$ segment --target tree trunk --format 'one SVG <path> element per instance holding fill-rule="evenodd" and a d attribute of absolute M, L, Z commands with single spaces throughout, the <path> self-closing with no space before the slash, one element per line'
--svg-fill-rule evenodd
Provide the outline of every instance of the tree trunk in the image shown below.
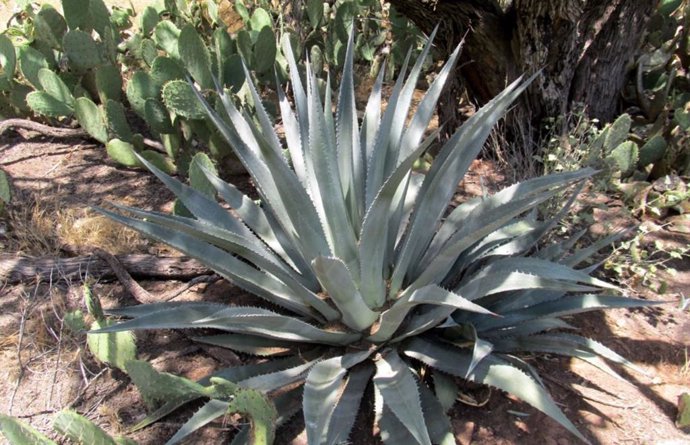
<path fill-rule="evenodd" d="M 51 281 L 56 282 L 61 280 L 82 279 L 86 275 L 98 279 L 114 278 L 115 274 L 113 270 L 106 260 L 94 255 L 69 258 L 56 258 L 52 257 L 34 258 L 4 254 L 0 258 L 0 281 L 10 284 L 24 282 L 41 281 L 46 282 Z M 116 257 L 127 271 L 133 276 L 151 279 L 157 278 L 186 280 L 212 273 L 209 269 L 195 260 L 185 257 L 157 257 L 150 255 L 122 255 Z"/>
<path fill-rule="evenodd" d="M 647 21 L 659 0 L 416 0 L 389 0 L 396 10 L 410 19 L 424 32 L 429 34 L 438 23 L 439 29 L 435 44 L 445 58 L 466 35 L 464 47 L 456 74 L 472 99 L 481 105 L 496 95 L 510 82 L 524 73 L 530 74 L 543 70 L 520 100 L 507 122 L 510 135 L 514 137 L 522 134 L 535 141 L 544 118 L 563 115 L 581 104 L 589 116 L 604 121 L 612 120 L 619 112 L 619 99 L 630 63 L 636 58 Z M 439 117 L 451 130 L 456 127 L 461 118 L 458 107 L 461 89 L 457 80 L 448 90 L 439 107 Z"/>

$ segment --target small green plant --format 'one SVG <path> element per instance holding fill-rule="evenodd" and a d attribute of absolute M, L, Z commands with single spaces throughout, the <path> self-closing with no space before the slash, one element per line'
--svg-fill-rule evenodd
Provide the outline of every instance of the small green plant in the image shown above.
<path fill-rule="evenodd" d="M 668 263 L 680 261 L 687 261 L 690 257 L 690 247 L 668 247 L 662 240 L 656 240 L 651 243 L 646 240 L 652 231 L 644 224 L 639 227 L 634 237 L 616 244 L 614 250 L 604 265 L 606 269 L 614 272 L 619 281 L 627 283 L 632 287 L 641 285 L 651 289 L 660 294 L 666 294 L 668 287 L 665 276 L 675 276 L 679 272 Z"/>
<path fill-rule="evenodd" d="M 166 303 L 120 308 L 108 313 L 131 319 L 95 332 L 104 333 L 142 329 L 215 329 L 222 333 L 201 332 L 195 340 L 264 359 L 260 362 L 219 370 L 198 383 L 205 385 L 223 379 L 230 388 L 244 388 L 281 396 L 275 399 L 281 425 L 301 406 L 309 444 L 346 442 L 369 383 L 373 384 L 375 418 L 384 443 L 453 443 L 452 425 L 445 413 L 459 395 L 452 379 L 464 379 L 506 390 L 556 420 L 575 436 L 587 441 L 550 397 L 533 367 L 517 357 L 523 352 L 555 353 L 578 358 L 612 373 L 596 356 L 639 370 L 633 364 L 594 340 L 561 330 L 574 328 L 562 320 L 562 316 L 601 309 L 645 306 L 654 303 L 618 296 L 618 288 L 588 275 L 593 268 L 576 268 L 613 239 L 568 254 L 578 239 L 563 241 L 535 251 L 536 244 L 567 212 L 574 195 L 555 218 L 540 222 L 532 211 L 538 205 L 591 177 L 592 169 L 534 178 L 492 195 L 467 201 L 447 212 L 457 186 L 496 123 L 531 80 L 518 80 L 474 115 L 446 142 L 426 174 L 414 172 L 413 166 L 435 138 L 425 134 L 436 102 L 459 54 L 459 47 L 434 81 L 408 124 L 412 96 L 431 45 L 429 41 L 407 77 L 397 79 L 385 111 L 381 112 L 381 75 L 374 87 L 360 125 L 355 106 L 353 67 L 355 39 L 349 38 L 337 102 L 327 90 L 322 98 L 314 71 L 307 65 L 306 85 L 301 77 L 288 40 L 285 44 L 295 110 L 279 85 L 278 94 L 285 131 L 285 148 L 274 131 L 270 116 L 259 106 L 255 120 L 240 112 L 224 91 L 217 91 L 221 106 L 208 102 L 195 87 L 198 100 L 254 179 L 260 199 L 259 204 L 200 164 L 199 169 L 217 194 L 234 210 L 230 213 L 205 192 L 185 185 L 138 157 L 185 204 L 190 218 L 122 207 L 116 212 L 100 209 L 107 216 L 194 257 L 269 304 Z M 145 425 L 202 396 L 186 389 L 186 383 L 170 384 L 184 394 L 148 415 Z M 211 401 L 201 407 L 204 420 L 224 415 L 228 407 Z M 202 425 L 196 414 L 169 443 L 175 443 Z M 249 91 L 258 104 L 258 93 L 247 75 Z"/>

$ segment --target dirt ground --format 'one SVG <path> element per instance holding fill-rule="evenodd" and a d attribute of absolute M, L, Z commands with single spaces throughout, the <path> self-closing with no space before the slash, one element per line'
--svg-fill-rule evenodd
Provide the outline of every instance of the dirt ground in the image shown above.
<path fill-rule="evenodd" d="M 677 400 L 682 393 L 690 391 L 690 313 L 677 308 L 680 295 L 690 296 L 690 264 L 686 261 L 676 264 L 679 274 L 670 279 L 668 292 L 660 296 L 639 288 L 636 297 L 670 300 L 674 303 L 649 309 L 590 314 L 572 319 L 585 333 L 627 357 L 649 374 L 645 376 L 615 367 L 628 382 L 622 382 L 587 365 L 553 356 L 526 357 L 540 370 L 557 403 L 594 444 L 690 444 L 690 436 L 676 428 Z M 78 140 L 52 140 L 25 133 L 29 141 L 11 132 L 0 138 L 0 167 L 10 175 L 14 200 L 0 223 L 0 243 L 5 254 L 23 253 L 30 256 L 87 254 L 99 245 L 111 251 L 161 252 L 161 248 L 112 227 L 96 217 L 87 207 L 113 201 L 151 209 L 170 209 L 172 197 L 146 172 L 120 169 L 106 159 L 103 148 Z M 68 406 L 87 416 L 112 434 L 122 434 L 146 414 L 138 393 L 125 374 L 98 363 L 87 351 L 83 334 L 70 332 L 64 322 L 64 313 L 83 308 L 82 279 L 61 280 L 58 269 L 52 282 L 0 286 L 0 379 L 6 382 L 0 398 L 0 412 L 16 415 L 54 438 L 51 427 L 55 413 Z M 576 439 L 550 419 L 510 396 L 469 386 L 465 391 L 479 406 L 458 402 L 451 413 L 459 444 L 576 444 Z M 241 358 L 223 349 L 195 346 L 178 331 L 137 334 L 139 357 L 153 362 L 156 368 L 198 379 L 216 368 L 240 364 Z M 142 444 L 161 444 L 179 428 L 192 410 L 186 410 L 142 431 L 127 435 Z M 177 299 L 211 299 L 244 298 L 242 292 L 223 281 L 197 285 L 181 295 Z M 481 183 L 490 190 L 501 178 L 489 162 L 477 162 L 462 187 L 465 194 L 481 193 Z M 116 282 L 92 282 L 92 288 L 106 306 L 134 304 L 134 300 Z M 218 422 L 207 428 L 188 443 L 219 443 L 234 431 L 234 424 Z M 304 443 L 304 435 L 300 435 L 300 419 L 296 419 L 287 430 L 278 432 L 278 443 Z M 141 284 L 155 296 L 181 285 L 173 281 L 146 281 Z M 668 243 L 689 243 L 689 236 L 678 233 L 662 233 Z M 367 436 L 368 415 L 363 411 L 359 434 Z M 87 227 L 76 237 L 70 235 L 77 227 Z M 352 444 L 363 443 L 363 439 L 352 437 Z M 106 236 L 90 236 L 99 231 Z"/>

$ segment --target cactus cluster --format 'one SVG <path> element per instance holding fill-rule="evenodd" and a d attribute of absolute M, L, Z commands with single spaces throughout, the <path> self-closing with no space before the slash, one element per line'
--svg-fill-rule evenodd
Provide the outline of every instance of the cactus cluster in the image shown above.
<path fill-rule="evenodd" d="M 211 102 L 216 101 L 215 82 L 234 93 L 234 99 L 252 115 L 258 105 L 245 85 L 247 73 L 264 89 L 273 88 L 277 76 L 280 83 L 287 80 L 287 58 L 278 42 L 290 39 L 297 61 L 308 53 L 313 71 L 318 75 L 339 72 L 344 58 L 347 36 L 353 22 L 359 31 L 355 49 L 357 59 L 374 62 L 372 69 L 378 70 L 388 31 L 383 24 L 389 13 L 376 1 L 348 1 L 331 5 L 319 0 L 309 0 L 286 15 L 266 3 L 256 2 L 246 4 L 241 0 L 232 2 L 168 0 L 146 7 L 136 15 L 131 9 L 114 8 L 111 12 L 101 0 L 62 0 L 63 14 L 48 4 L 36 11 L 28 7 L 26 11 L 32 26 L 25 26 L 22 39 L 0 34 L 0 117 L 31 114 L 55 121 L 77 120 L 93 139 L 105 145 L 110 158 L 127 167 L 141 167 L 133 153 L 139 153 L 166 171 L 186 173 L 191 159 L 201 148 L 226 170 L 237 170 L 239 164 L 214 127 L 210 126 L 187 81 L 189 75 L 208 95 Z M 402 54 L 419 34 L 408 33 L 412 39 L 397 36 L 391 52 L 391 63 L 401 63 Z M 307 17 L 300 26 L 293 18 L 298 16 Z M 272 115 L 276 114 L 272 103 L 266 110 Z M 390 23 L 398 23 L 391 12 Z M 322 89 L 327 84 L 320 79 Z"/>

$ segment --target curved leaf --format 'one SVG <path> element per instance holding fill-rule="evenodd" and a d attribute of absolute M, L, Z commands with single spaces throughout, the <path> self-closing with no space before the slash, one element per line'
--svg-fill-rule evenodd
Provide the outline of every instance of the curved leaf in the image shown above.
<path fill-rule="evenodd" d="M 387 354 L 380 358 L 376 363 L 377 370 L 373 380 L 384 401 L 384 406 L 388 408 L 409 432 L 418 444 L 425 445 L 432 445 L 425 423 L 416 379 L 406 365 L 394 350 L 390 350 Z"/>

